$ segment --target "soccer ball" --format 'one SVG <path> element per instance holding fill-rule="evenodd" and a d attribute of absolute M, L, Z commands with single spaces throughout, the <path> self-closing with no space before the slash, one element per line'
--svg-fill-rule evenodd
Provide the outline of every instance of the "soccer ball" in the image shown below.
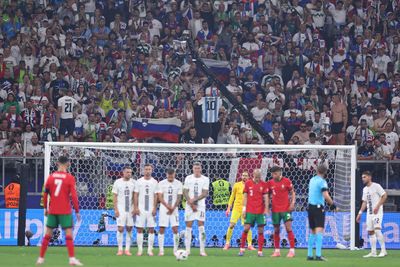
<path fill-rule="evenodd" d="M 177 261 L 184 261 L 188 259 L 188 253 L 184 250 L 177 250 L 176 254 L 175 254 Z"/>

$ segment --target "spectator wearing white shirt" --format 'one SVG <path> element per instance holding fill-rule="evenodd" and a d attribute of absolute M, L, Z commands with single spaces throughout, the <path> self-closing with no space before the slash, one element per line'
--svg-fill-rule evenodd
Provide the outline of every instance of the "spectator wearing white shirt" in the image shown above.
<path fill-rule="evenodd" d="M 384 132 L 386 144 L 389 147 L 390 151 L 391 154 L 396 153 L 399 149 L 398 144 L 399 146 L 399 137 L 397 133 L 393 131 L 393 125 L 391 121 L 385 125 L 385 132 Z"/>
<path fill-rule="evenodd" d="M 321 144 L 317 139 L 316 133 L 312 132 L 310 133 L 309 134 L 309 140 L 305 142 L 304 141 L 304 145 L 321 145 Z M 312 159 L 318 159 L 319 157 L 319 151 L 315 149 L 311 150 L 310 149 L 307 153 L 307 158 Z"/>
<path fill-rule="evenodd" d="M 326 14 L 324 12 L 322 5 L 322 1 L 318 0 L 315 5 L 315 6 L 311 8 L 310 12 L 313 20 L 313 24 L 316 28 L 320 28 L 321 29 L 324 27 L 325 23 Z"/>
<path fill-rule="evenodd" d="M 251 33 L 250 32 L 247 36 L 247 40 L 242 46 L 242 47 L 247 50 L 242 52 L 244 52 L 244 54 L 250 54 L 258 51 L 260 48 L 259 46 L 255 41 L 254 35 Z"/>
<path fill-rule="evenodd" d="M 29 40 L 28 43 L 29 45 L 25 47 L 24 54 L 22 58 L 23 61 L 25 61 L 25 64 L 28 71 L 29 69 L 29 72 L 32 72 L 34 66 L 37 62 L 37 59 L 35 55 L 33 55 L 33 51 L 31 46 L 29 46 L 30 44 Z"/>
<path fill-rule="evenodd" d="M 289 109 L 286 109 L 284 112 L 284 119 L 286 120 L 290 117 L 290 113 L 292 112 L 296 114 L 297 117 L 302 117 L 302 112 L 296 108 L 296 104 L 295 101 L 291 100 L 289 103 Z"/>
<path fill-rule="evenodd" d="M 252 113 L 255 120 L 259 122 L 260 122 L 263 120 L 265 115 L 268 111 L 267 107 L 266 109 L 266 105 L 265 101 L 261 100 L 260 99 L 257 103 L 257 105 L 251 109 L 251 113 Z"/>
<path fill-rule="evenodd" d="M 310 33 L 308 31 L 305 24 L 301 24 L 300 27 L 300 31 L 294 34 L 294 35 L 292 39 L 296 46 L 304 47 L 304 42 L 307 38 L 311 43 L 312 41 L 312 37 Z"/>
<path fill-rule="evenodd" d="M 196 10 L 195 12 L 194 10 L 194 17 L 189 22 L 189 28 L 192 32 L 192 36 L 196 36 L 198 32 L 202 29 L 202 23 L 203 19 L 201 17 L 200 11 Z"/>
<path fill-rule="evenodd" d="M 49 71 L 49 68 L 52 63 L 56 64 L 57 67 L 61 66 L 57 57 L 53 55 L 53 50 L 51 46 L 47 46 L 46 49 L 46 55 L 45 55 L 40 59 L 40 63 L 39 65 L 41 69 L 42 67 L 44 71 Z"/>
<path fill-rule="evenodd" d="M 315 112 L 313 123 L 312 132 L 316 133 L 318 137 L 322 131 L 323 127 L 324 127 L 323 120 L 321 118 L 321 113 L 319 112 Z"/>
<path fill-rule="evenodd" d="M 234 127 L 229 129 L 227 139 L 227 144 L 240 144 L 240 137 L 239 139 L 240 134 L 238 126 L 235 125 Z"/>
<path fill-rule="evenodd" d="M 389 146 L 386 145 L 385 136 L 384 134 L 380 134 L 378 138 L 375 139 L 375 159 L 378 160 L 391 160 L 392 158 L 392 154 L 390 151 L 390 150 Z"/>
<path fill-rule="evenodd" d="M 372 113 L 373 109 L 372 110 L 372 105 L 368 105 L 366 108 L 366 110 L 365 114 L 362 115 L 359 120 L 359 122 L 360 124 L 362 120 L 365 120 L 369 128 L 373 128 L 374 126 L 374 118 Z"/>
<path fill-rule="evenodd" d="M 31 142 L 27 145 L 26 154 L 29 157 L 38 157 L 43 156 L 44 152 L 44 150 L 43 145 L 39 144 L 39 139 L 37 135 L 35 134 L 34 134 L 31 139 Z"/>
<path fill-rule="evenodd" d="M 242 87 L 238 85 L 235 77 L 231 77 L 229 83 L 226 87 L 231 93 L 237 96 L 237 95 L 241 95 L 243 92 L 243 91 Z"/>
<path fill-rule="evenodd" d="M 382 45 L 378 45 L 377 54 L 377 55 L 374 59 L 374 64 L 376 64 L 378 71 L 378 75 L 382 73 L 383 73 L 386 75 L 388 74 L 387 71 L 388 62 L 389 63 L 392 61 L 390 57 L 389 56 L 385 54 L 385 47 Z"/>
<path fill-rule="evenodd" d="M 346 16 L 348 7 L 346 3 L 346 5 L 344 5 L 343 1 L 339 1 L 336 3 L 336 7 L 331 6 L 329 9 L 329 11 L 331 14 L 335 23 L 337 28 L 338 28 L 345 25 L 346 23 Z"/>
<path fill-rule="evenodd" d="M 268 94 L 267 93 L 266 100 L 267 106 L 269 110 L 274 110 L 275 108 L 275 103 L 278 101 L 284 102 L 284 96 L 280 95 L 282 94 L 278 92 L 277 89 L 273 88 L 272 88 Z"/>
<path fill-rule="evenodd" d="M 6 68 L 11 72 L 9 73 L 13 74 L 13 68 L 17 66 L 18 63 L 16 58 L 15 58 L 11 55 L 11 51 L 10 47 L 5 47 L 4 50 L 3 57 L 3 61 L 6 65 Z"/>

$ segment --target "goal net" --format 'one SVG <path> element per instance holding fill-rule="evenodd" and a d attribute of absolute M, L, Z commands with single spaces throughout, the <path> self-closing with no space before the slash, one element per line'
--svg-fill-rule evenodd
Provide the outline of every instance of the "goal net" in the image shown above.
<path fill-rule="evenodd" d="M 82 221 L 76 224 L 74 230 L 76 245 L 94 245 L 105 246 L 116 245 L 116 223 L 112 206 L 111 188 L 114 181 L 121 176 L 122 168 L 127 165 L 132 166 L 135 180 L 141 177 L 145 163 L 152 164 L 154 168 L 153 177 L 159 181 L 166 178 L 166 169 L 176 168 L 176 177 L 183 182 L 185 177 L 191 173 L 193 162 L 201 162 L 203 174 L 210 178 L 210 193 L 206 200 L 207 206 L 205 227 L 208 247 L 222 247 L 225 243 L 225 236 L 230 218 L 225 216 L 229 195 L 226 186 L 231 190 L 234 183 L 239 181 L 243 171 L 248 171 L 251 177 L 254 169 L 261 169 L 263 180 L 271 179 L 270 167 L 277 165 L 283 168 L 283 176 L 291 178 L 297 196 L 295 210 L 293 214 L 293 227 L 297 247 L 306 247 L 309 232 L 307 216 L 308 182 L 315 173 L 317 165 L 323 163 L 329 167 L 327 178 L 330 192 L 340 212 L 327 212 L 324 243 L 324 247 L 335 247 L 339 244 L 349 247 L 354 247 L 355 227 L 355 148 L 351 146 L 297 146 L 265 145 L 206 145 L 170 144 L 112 143 L 84 143 L 50 142 L 45 144 L 45 168 L 46 176 L 55 170 L 57 158 L 61 155 L 67 155 L 71 161 L 70 172 L 76 177 Z M 265 229 L 266 247 L 273 247 L 271 218 L 268 217 Z M 238 246 L 242 226 L 239 222 L 234 230 L 231 246 Z M 179 231 L 184 232 L 184 201 L 180 208 L 180 222 Z M 285 229 L 282 225 L 281 234 L 282 247 L 288 246 Z M 167 230 L 164 245 L 172 245 L 172 232 Z M 193 245 L 198 246 L 198 235 L 194 226 Z M 253 231 L 253 237 L 256 241 L 255 235 L 257 231 Z M 184 237 L 182 233 L 181 238 L 182 245 Z"/>

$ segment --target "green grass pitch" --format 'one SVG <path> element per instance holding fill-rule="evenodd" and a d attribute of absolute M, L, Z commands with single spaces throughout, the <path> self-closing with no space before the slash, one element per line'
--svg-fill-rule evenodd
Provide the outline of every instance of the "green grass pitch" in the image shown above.
<path fill-rule="evenodd" d="M 192 254 L 187 261 L 178 262 L 172 254 L 171 248 L 166 250 L 166 256 L 162 257 L 155 256 L 153 257 L 144 256 L 140 257 L 132 256 L 115 256 L 116 248 L 104 247 L 76 247 L 76 257 L 81 260 L 84 266 L 103 267 L 123 267 L 127 266 L 142 267 L 173 267 L 177 266 L 188 267 L 250 267 L 267 266 L 290 267 L 313 266 L 336 267 L 345 267 L 349 266 L 360 267 L 389 267 L 400 266 L 400 250 L 388 250 L 388 257 L 382 258 L 365 259 L 361 257 L 368 253 L 368 250 L 357 251 L 333 250 L 323 250 L 323 254 L 327 257 L 328 262 L 310 262 L 305 260 L 307 250 L 301 249 L 296 250 L 296 258 L 288 259 L 284 257 L 287 253 L 287 249 L 280 250 L 283 257 L 279 258 L 270 258 L 271 249 L 264 249 L 265 258 L 258 258 L 255 251 L 247 251 L 244 257 L 237 257 L 238 249 L 232 249 L 226 252 L 221 249 L 207 249 L 208 257 L 202 257 L 198 256 L 199 248 L 192 248 Z M 35 262 L 38 256 L 39 251 L 39 247 L 0 247 L 0 266 L 10 267 L 29 266 L 35 266 Z M 43 266 L 55 267 L 62 266 L 68 266 L 67 251 L 65 247 L 50 247 L 46 256 L 46 261 Z M 136 248 L 132 248 L 132 253 L 136 252 Z"/>

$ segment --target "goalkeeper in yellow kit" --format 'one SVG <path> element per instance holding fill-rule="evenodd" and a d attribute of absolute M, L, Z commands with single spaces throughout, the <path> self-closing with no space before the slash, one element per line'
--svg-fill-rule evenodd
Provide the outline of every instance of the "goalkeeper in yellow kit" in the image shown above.
<path fill-rule="evenodd" d="M 228 250 L 230 247 L 231 239 L 233 232 L 235 226 L 240 218 L 243 226 L 245 218 L 242 218 L 243 200 L 243 191 L 245 183 L 249 178 L 249 173 L 246 171 L 242 171 L 241 181 L 234 184 L 229 200 L 228 206 L 226 212 L 227 218 L 230 214 L 231 210 L 233 204 L 232 214 L 231 215 L 229 228 L 227 229 L 226 238 L 226 243 L 223 250 Z M 249 230 L 247 240 L 249 250 L 255 250 L 252 244 L 252 235 L 251 230 Z"/>

